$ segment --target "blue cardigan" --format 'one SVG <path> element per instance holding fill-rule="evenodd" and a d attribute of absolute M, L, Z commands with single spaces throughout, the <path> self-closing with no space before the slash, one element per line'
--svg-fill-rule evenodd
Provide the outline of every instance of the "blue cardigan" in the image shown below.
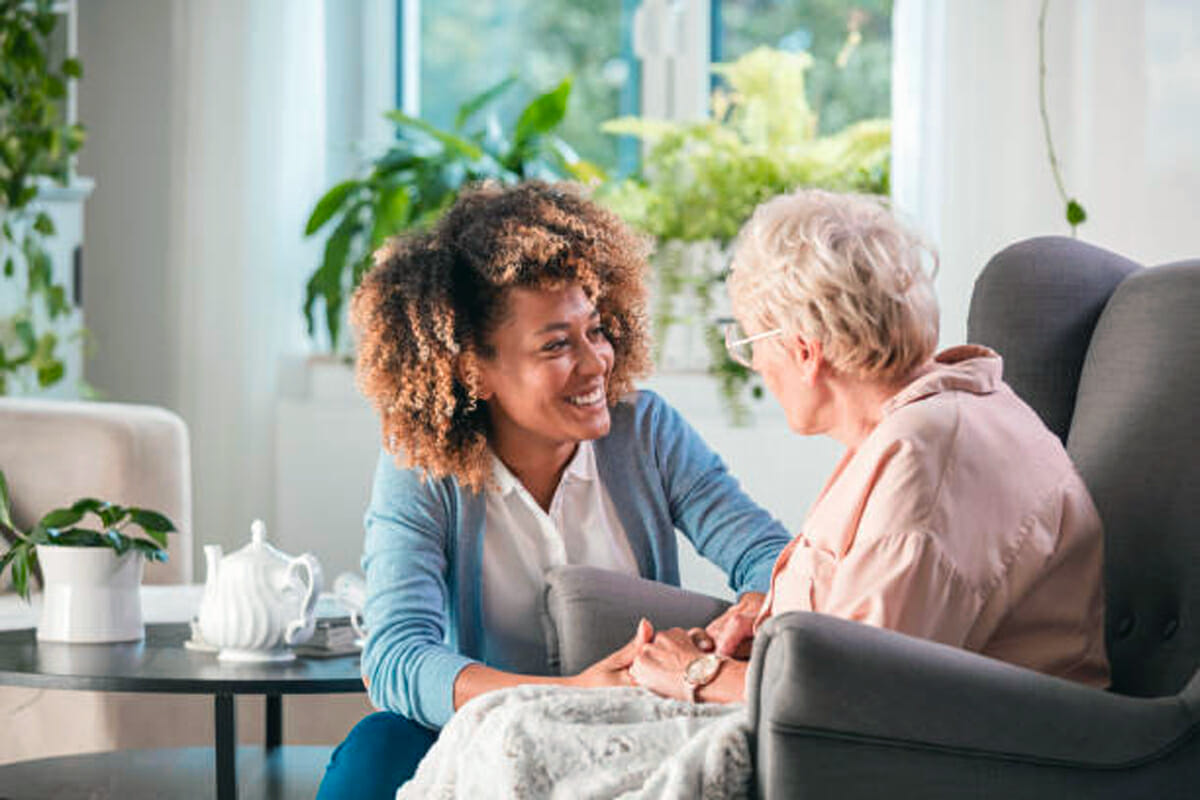
<path fill-rule="evenodd" d="M 431 728 L 441 728 L 453 714 L 453 684 L 460 670 L 480 659 L 488 633 L 482 626 L 481 561 L 485 531 L 485 496 L 460 487 L 455 479 L 423 480 L 417 471 L 397 468 L 390 454 L 381 453 L 368 512 L 363 564 L 367 579 L 365 622 L 369 632 L 361 667 L 370 684 L 370 698 L 377 708 L 393 711 Z M 652 392 L 638 391 L 612 408 L 610 433 L 594 443 L 598 470 L 616 509 L 642 576 L 676 586 L 680 582 L 674 529 L 682 530 L 701 554 L 725 570 L 734 591 L 767 591 L 774 561 L 790 538 L 783 526 L 747 497 L 719 458 L 677 411 Z"/>

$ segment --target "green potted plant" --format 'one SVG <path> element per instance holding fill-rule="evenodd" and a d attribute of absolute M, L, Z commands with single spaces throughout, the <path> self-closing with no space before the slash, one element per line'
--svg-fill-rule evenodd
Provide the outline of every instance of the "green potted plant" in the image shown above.
<path fill-rule="evenodd" d="M 0 306 L 0 395 L 10 392 L 13 379 L 23 384 L 49 387 L 62 379 L 65 368 L 58 351 L 59 339 L 52 325 L 72 310 L 65 288 L 54 279 L 52 263 L 45 246 L 46 239 L 55 235 L 54 220 L 37 206 L 40 183 L 51 180 L 65 186 L 70 179 L 72 159 L 85 140 L 83 128 L 62 119 L 61 106 L 67 95 L 69 81 L 82 76 L 80 61 L 69 57 L 61 63 L 50 63 L 48 42 L 60 20 L 51 0 L 0 0 L 0 258 L 3 282 L 15 285 L 16 303 Z"/>
<path fill-rule="evenodd" d="M 0 533 L 10 545 L 0 558 L 0 576 L 10 565 L 13 588 L 28 602 L 32 581 L 40 570 L 43 577 L 44 596 L 38 639 L 54 641 L 93 642 L 138 640 L 144 635 L 139 592 L 144 560 L 166 561 L 167 535 L 176 530 L 171 520 L 157 511 L 120 505 L 91 498 L 82 498 L 70 506 L 49 511 L 27 532 L 19 531 L 13 522 L 7 480 L 0 470 Z M 80 526 L 89 517 L 99 524 L 94 527 Z M 140 535 L 129 527 L 140 528 Z"/>
<path fill-rule="evenodd" d="M 345 302 L 371 264 L 372 253 L 386 238 L 406 230 L 430 226 L 453 203 L 462 187 L 477 181 L 492 180 L 509 184 L 532 178 L 555 180 L 568 178 L 597 183 L 605 177 L 599 167 L 581 159 L 555 132 L 564 119 L 571 90 L 571 79 L 564 80 L 555 88 L 530 100 L 511 127 L 506 130 L 493 109 L 496 101 L 518 83 L 511 76 L 460 105 L 453 126 L 447 131 L 397 110 L 386 115 L 396 124 L 397 140 L 383 153 L 368 164 L 364 175 L 338 183 L 317 201 L 306 226 L 307 237 L 329 228 L 322 261 L 307 281 L 304 312 L 309 337 L 320 342 L 316 313 L 320 300 L 324 326 L 324 342 L 335 355 L 339 353 Z"/>
<path fill-rule="evenodd" d="M 723 398 L 735 422 L 745 421 L 748 410 L 742 392 L 752 379 L 750 372 L 727 358 L 720 332 L 713 324 L 715 292 L 727 273 L 728 245 L 756 206 L 768 198 L 804 186 L 883 194 L 888 193 L 890 121 L 866 119 L 825 137 L 817 134 L 817 115 L 805 98 L 805 74 L 813 62 L 808 54 L 761 47 L 729 64 L 713 66 L 725 84 L 713 92 L 711 118 L 692 122 L 668 122 L 627 117 L 606 123 L 604 129 L 612 134 L 631 135 L 645 142 L 646 152 L 641 176 L 604 187 L 601 198 L 637 227 L 654 236 L 658 243 L 654 261 L 656 337 L 660 348 L 670 346 L 672 334 L 686 328 L 680 322 L 700 323 L 709 372 L 718 378 Z"/>

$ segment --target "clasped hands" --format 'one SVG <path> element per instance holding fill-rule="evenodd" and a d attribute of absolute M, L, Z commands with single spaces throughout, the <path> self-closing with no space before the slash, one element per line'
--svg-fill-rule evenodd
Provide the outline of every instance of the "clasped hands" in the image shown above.
<path fill-rule="evenodd" d="M 665 697 L 687 700 L 688 692 L 682 676 L 688 664 L 701 655 L 713 652 L 739 660 L 748 659 L 753 636 L 753 624 L 763 604 L 764 594 L 749 592 L 741 596 L 735 604 L 705 627 L 686 630 L 678 628 L 656 632 L 649 621 L 642 619 L 632 639 L 623 647 L 585 670 L 572 680 L 575 685 L 588 687 L 639 685 Z"/>

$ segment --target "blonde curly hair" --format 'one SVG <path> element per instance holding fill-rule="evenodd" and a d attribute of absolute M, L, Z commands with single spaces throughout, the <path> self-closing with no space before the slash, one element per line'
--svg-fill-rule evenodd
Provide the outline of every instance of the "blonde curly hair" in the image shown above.
<path fill-rule="evenodd" d="M 650 371 L 645 279 L 647 242 L 628 229 L 615 215 L 584 198 L 577 186 L 530 181 L 511 188 L 486 183 L 465 191 L 431 231 L 394 238 L 376 253 L 375 264 L 351 299 L 351 320 L 358 334 L 356 383 L 380 415 L 384 448 L 404 467 L 415 467 L 434 479 L 452 475 L 464 486 L 479 492 L 491 477 L 488 406 L 476 392 L 478 360 L 494 356 L 487 337 L 505 317 L 508 291 L 514 288 L 554 289 L 577 283 L 596 307 L 615 354 L 607 389 L 609 405 L 633 389 L 634 381 Z"/>
<path fill-rule="evenodd" d="M 923 265 L 923 254 L 930 254 L 936 271 L 936 254 L 899 221 L 880 197 L 805 189 L 761 203 L 738 236 L 727 286 L 736 317 L 767 329 L 780 328 L 820 341 L 826 358 L 834 368 L 856 377 L 889 381 L 902 380 L 934 354 L 938 340 L 939 314 L 930 272 Z"/>

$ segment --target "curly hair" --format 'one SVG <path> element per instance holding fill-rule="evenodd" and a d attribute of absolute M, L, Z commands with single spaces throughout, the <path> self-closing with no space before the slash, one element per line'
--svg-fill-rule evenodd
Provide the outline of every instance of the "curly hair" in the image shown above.
<path fill-rule="evenodd" d="M 610 212 L 589 201 L 572 185 L 530 181 L 510 188 L 487 183 L 467 190 L 430 231 L 395 237 L 377 251 L 374 265 L 351 299 L 351 320 L 358 333 L 356 383 L 380 415 L 383 444 L 400 466 L 417 468 L 429 478 L 455 477 L 461 485 L 479 492 L 491 481 L 487 403 L 476 396 L 477 363 L 494 355 L 487 338 L 505 318 L 508 291 L 514 288 L 553 289 L 577 283 L 596 306 L 615 355 L 607 390 L 609 405 L 633 389 L 634 380 L 648 373 L 650 365 L 645 279 L 647 244 Z"/>
<path fill-rule="evenodd" d="M 768 328 L 780 327 L 820 340 L 831 365 L 849 374 L 887 381 L 902 379 L 934 353 L 938 337 L 938 307 L 931 276 L 922 263 L 922 254 L 928 252 L 936 268 L 936 254 L 877 197 L 805 189 L 761 203 L 739 234 L 727 286 L 736 316 Z"/>

